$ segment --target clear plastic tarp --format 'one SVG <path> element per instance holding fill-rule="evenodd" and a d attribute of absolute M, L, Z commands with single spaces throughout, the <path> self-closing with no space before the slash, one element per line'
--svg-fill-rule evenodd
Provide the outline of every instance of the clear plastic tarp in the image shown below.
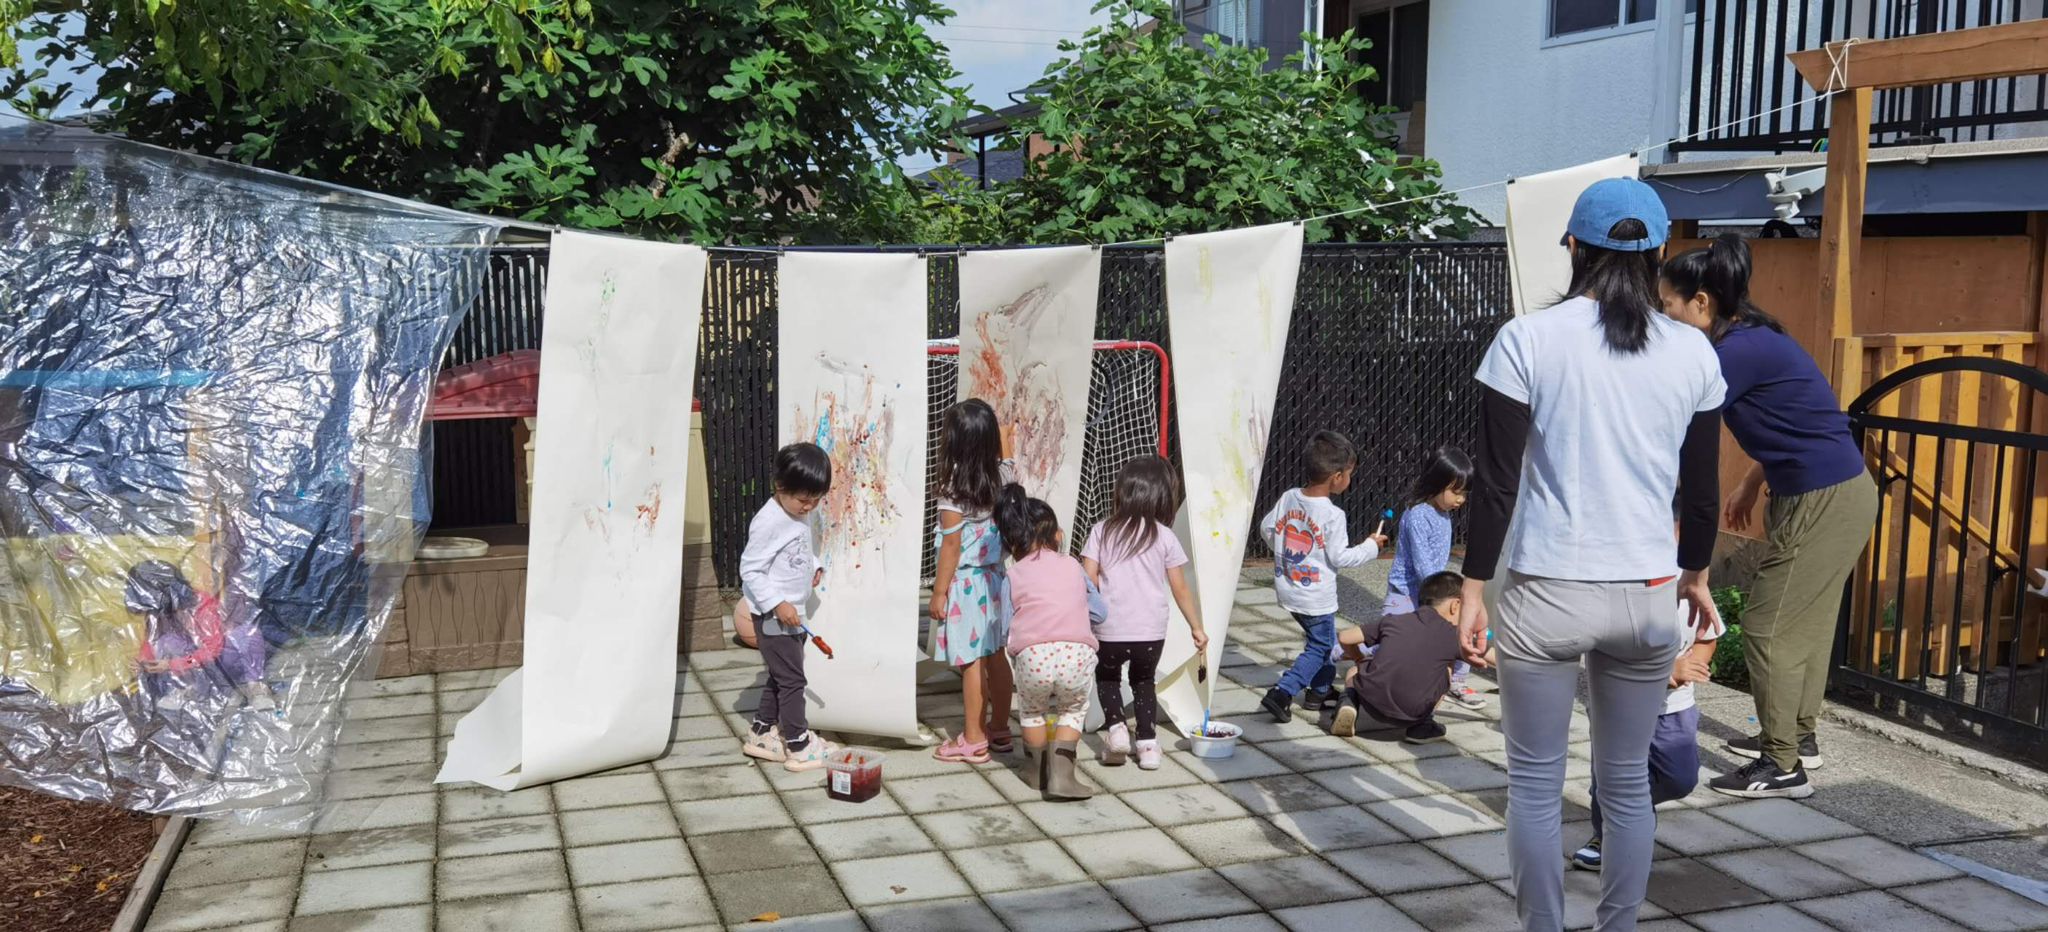
<path fill-rule="evenodd" d="M 455 326 L 475 298 L 498 227 L 488 220 L 58 127 L 0 124 L 0 625 L 0 782 L 157 813 L 310 816 L 335 746 L 348 684 L 366 665 L 425 527 L 427 491 L 421 444 L 434 373 Z"/>

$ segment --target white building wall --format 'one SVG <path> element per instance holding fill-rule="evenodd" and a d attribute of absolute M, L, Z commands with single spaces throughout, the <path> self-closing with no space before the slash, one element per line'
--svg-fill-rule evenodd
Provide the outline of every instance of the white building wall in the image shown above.
<path fill-rule="evenodd" d="M 1547 4 L 1538 0 L 1432 0 L 1423 154 L 1443 165 L 1443 187 L 1453 189 L 1560 168 L 1631 151 L 1663 139 L 1652 126 L 1656 77 L 1654 29 L 1638 28 L 1560 42 L 1545 41 Z M 1458 196 L 1460 201 L 1499 226 L 1504 210 L 1504 189 L 1498 186 Z"/>

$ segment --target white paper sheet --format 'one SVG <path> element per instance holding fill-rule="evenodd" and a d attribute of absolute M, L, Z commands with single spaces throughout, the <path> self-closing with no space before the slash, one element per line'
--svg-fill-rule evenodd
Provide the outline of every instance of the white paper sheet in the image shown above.
<path fill-rule="evenodd" d="M 526 589 L 524 664 L 460 722 L 437 782 L 472 781 L 506 791 L 655 758 L 668 747 L 673 707 L 690 422 L 688 400 L 692 395 L 707 257 L 701 248 L 561 232 L 552 239 L 542 354 Z"/>
<path fill-rule="evenodd" d="M 1303 228 L 1292 223 L 1173 238 L 1165 246 L 1168 319 L 1176 379 L 1175 398 L 1187 499 L 1176 525 L 1191 561 L 1188 569 L 1209 640 L 1206 661 L 1209 680 L 1197 683 L 1195 654 L 1189 632 L 1177 616 L 1170 625 L 1160 668 L 1159 702 L 1183 735 L 1199 727 L 1217 675 L 1259 487 L 1271 416 L 1281 375 L 1302 250 Z"/>
<path fill-rule="evenodd" d="M 1014 426 L 1018 479 L 1031 495 L 1049 503 L 1071 534 L 1079 496 L 1100 273 L 1100 249 L 1084 247 L 971 251 L 958 259 L 961 312 L 959 397 L 988 400 L 1003 425 Z"/>
<path fill-rule="evenodd" d="M 1555 171 L 1515 178 L 1507 185 L 1505 222 L 1516 315 L 1548 307 L 1570 284 L 1569 251 L 1560 245 L 1576 198 L 1594 181 L 1618 177 L 1638 178 L 1640 160 L 1633 154 L 1605 159 Z"/>
<path fill-rule="evenodd" d="M 811 650 L 805 664 L 810 725 L 815 728 L 912 739 L 918 738 L 915 703 L 921 531 L 928 409 L 926 263 L 915 255 L 809 253 L 786 255 L 778 265 L 780 435 L 785 442 L 810 441 L 827 449 L 833 464 L 832 488 L 815 513 L 815 534 L 826 575 L 807 613 L 811 630 L 835 648 L 833 660 Z"/>

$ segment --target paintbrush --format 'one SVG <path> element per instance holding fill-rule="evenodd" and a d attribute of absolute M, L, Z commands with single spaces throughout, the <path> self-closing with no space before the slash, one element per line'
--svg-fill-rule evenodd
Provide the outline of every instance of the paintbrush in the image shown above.
<path fill-rule="evenodd" d="M 829 660 L 834 658 L 834 652 L 824 640 L 810 631 L 807 626 L 799 624 L 799 628 L 824 655 Z"/>

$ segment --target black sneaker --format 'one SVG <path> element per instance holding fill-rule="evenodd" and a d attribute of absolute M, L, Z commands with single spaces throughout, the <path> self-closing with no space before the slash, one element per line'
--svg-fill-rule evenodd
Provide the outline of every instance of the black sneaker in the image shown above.
<path fill-rule="evenodd" d="M 1336 707 L 1339 703 L 1341 698 L 1341 692 L 1333 687 L 1319 692 L 1312 688 L 1304 691 L 1298 698 L 1299 704 L 1304 710 L 1317 711 Z"/>
<path fill-rule="evenodd" d="M 1798 749 L 1801 767 L 1807 770 L 1818 770 L 1824 765 L 1824 759 L 1818 750 L 1816 736 L 1809 734 L 1800 739 Z M 1760 736 L 1747 736 L 1729 740 L 1726 744 L 1727 751 L 1737 756 L 1753 760 L 1762 756 L 1762 748 Z"/>
<path fill-rule="evenodd" d="M 1428 744 L 1440 742 L 1446 739 L 1447 728 L 1434 720 L 1428 720 L 1411 725 L 1407 728 L 1403 738 L 1405 742 L 1413 744 Z"/>
<path fill-rule="evenodd" d="M 1593 835 L 1586 844 L 1572 854 L 1569 859 L 1572 866 L 1581 869 L 1596 872 L 1600 870 L 1602 861 L 1601 848 L 1601 839 L 1600 835 Z"/>
<path fill-rule="evenodd" d="M 1276 723 L 1285 724 L 1293 720 L 1293 697 L 1280 688 L 1276 687 L 1269 690 L 1260 703 L 1261 707 L 1271 715 Z"/>
<path fill-rule="evenodd" d="M 1746 798 L 1779 798 L 1802 799 L 1811 796 L 1815 790 L 1807 778 L 1804 768 L 1800 767 L 1789 773 L 1780 770 L 1776 764 L 1767 757 L 1760 757 L 1734 772 L 1715 778 L 1709 782 L 1710 788 L 1725 795 Z"/>

